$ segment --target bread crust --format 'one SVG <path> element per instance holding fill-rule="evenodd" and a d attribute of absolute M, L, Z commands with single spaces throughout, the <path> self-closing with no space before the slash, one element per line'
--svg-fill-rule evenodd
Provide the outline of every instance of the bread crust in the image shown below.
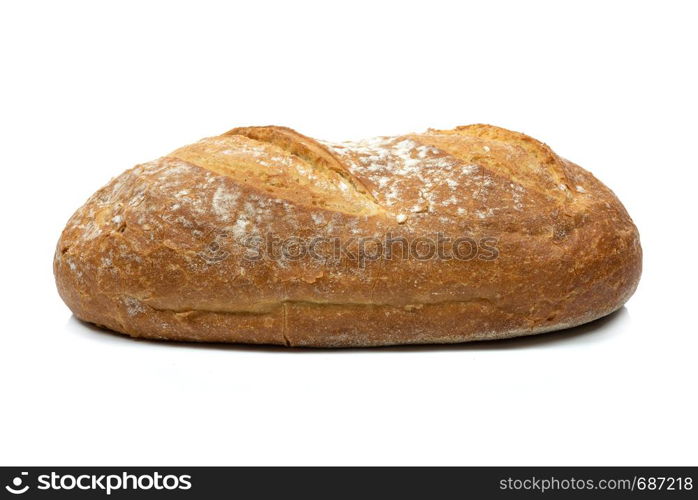
<path fill-rule="evenodd" d="M 637 229 L 617 197 L 586 170 L 554 154 L 547 146 L 527 136 L 489 125 L 472 125 L 449 130 L 334 144 L 317 141 L 282 127 L 243 127 L 180 149 L 167 156 L 126 171 L 93 195 L 70 219 L 59 240 L 53 265 L 59 294 L 78 318 L 135 337 L 188 341 L 249 343 L 320 347 L 342 347 L 461 342 L 536 334 L 586 323 L 619 309 L 633 293 L 640 278 L 642 255 Z M 440 234 L 451 257 L 411 254 L 409 246 L 419 239 L 428 249 Z M 453 258 L 454 242 L 464 240 L 477 250 L 471 258 Z M 292 240 L 306 255 L 273 250 L 275 241 L 283 247 Z M 320 256 L 306 251 L 313 240 L 325 250 Z"/>

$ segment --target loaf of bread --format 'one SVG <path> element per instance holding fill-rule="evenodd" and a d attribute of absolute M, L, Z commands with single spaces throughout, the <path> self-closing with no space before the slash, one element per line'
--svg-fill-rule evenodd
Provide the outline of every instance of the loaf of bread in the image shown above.
<path fill-rule="evenodd" d="M 244 127 L 183 147 L 164 157 L 129 169 L 93 195 L 70 219 L 59 240 L 53 265 L 60 296 L 79 319 L 135 337 L 170 340 L 339 347 L 461 342 L 535 334 L 587 323 L 619 309 L 635 291 L 641 272 L 641 249 L 637 229 L 616 196 L 590 173 L 553 153 L 548 146 L 522 134 L 487 125 L 470 125 L 447 130 L 338 143 L 313 140 L 285 127 Z"/>

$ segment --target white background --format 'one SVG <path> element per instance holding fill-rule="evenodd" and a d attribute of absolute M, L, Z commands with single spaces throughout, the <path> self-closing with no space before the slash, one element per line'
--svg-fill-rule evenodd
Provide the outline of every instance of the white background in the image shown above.
<path fill-rule="evenodd" d="M 697 140 L 696 13 L 689 2 L 581 2 L 574 8 L 569 2 L 316 2 L 4 2 L 0 8 L 0 130 L 2 161 L 0 388 L 0 464 L 228 465 L 293 464 L 653 465 L 697 464 L 696 214 Z M 242 125 L 284 124 L 316 138 L 341 140 L 443 128 L 482 121 L 529 133 L 593 172 L 616 192 L 638 225 L 645 253 L 643 278 L 637 293 L 618 314 L 589 326 L 534 338 L 459 346 L 338 351 L 175 344 L 138 341 L 92 329 L 75 320 L 56 294 L 52 273 L 53 248 L 67 219 L 95 190 L 127 168 L 202 138 Z"/>

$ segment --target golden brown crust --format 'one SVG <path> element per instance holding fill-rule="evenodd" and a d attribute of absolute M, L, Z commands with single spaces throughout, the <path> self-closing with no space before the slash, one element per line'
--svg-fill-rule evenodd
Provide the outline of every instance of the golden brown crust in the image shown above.
<path fill-rule="evenodd" d="M 282 127 L 240 128 L 180 149 L 163 158 L 128 170 L 92 196 L 70 219 L 58 244 L 54 265 L 59 293 L 78 318 L 136 337 L 184 340 L 331 347 L 458 342 L 533 334 L 585 323 L 618 309 L 633 294 L 641 273 L 641 252 L 637 230 L 618 199 L 590 173 L 554 154 L 547 146 L 525 135 L 486 125 L 474 125 L 450 130 L 335 144 L 316 141 Z M 431 259 L 406 255 L 409 245 L 421 239 L 430 245 L 440 237 L 448 242 Z M 293 239 L 307 250 L 308 242 L 319 241 L 320 255 L 285 255 L 273 246 Z M 469 258 L 452 258 L 456 241 L 464 240 L 476 250 Z M 336 252 L 336 241 L 348 251 Z"/>

